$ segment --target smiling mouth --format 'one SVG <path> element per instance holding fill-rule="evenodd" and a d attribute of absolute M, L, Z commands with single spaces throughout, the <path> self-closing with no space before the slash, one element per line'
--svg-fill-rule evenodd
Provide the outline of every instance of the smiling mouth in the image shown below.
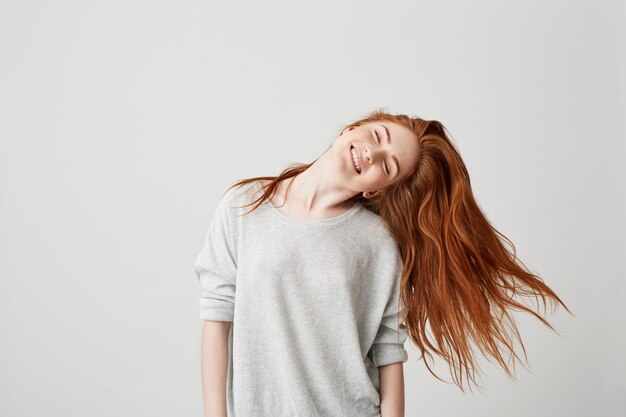
<path fill-rule="evenodd" d="M 352 145 L 351 144 L 350 150 L 350 154 L 351 160 L 355 169 L 358 174 L 361 174 L 362 168 L 360 156 L 358 150 Z M 354 154 L 359 162 L 355 161 L 355 157 L 353 155 L 353 151 L 354 149 Z"/>

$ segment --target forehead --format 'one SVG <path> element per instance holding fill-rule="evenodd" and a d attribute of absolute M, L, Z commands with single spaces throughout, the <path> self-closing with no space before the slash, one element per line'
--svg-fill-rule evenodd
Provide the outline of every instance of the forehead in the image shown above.
<path fill-rule="evenodd" d="M 367 128 L 379 127 L 383 129 L 387 129 L 391 136 L 392 141 L 392 145 L 399 146 L 403 148 L 407 147 L 417 146 L 415 134 L 408 128 L 401 124 L 393 122 L 387 121 L 377 121 L 364 124 L 363 126 Z"/>

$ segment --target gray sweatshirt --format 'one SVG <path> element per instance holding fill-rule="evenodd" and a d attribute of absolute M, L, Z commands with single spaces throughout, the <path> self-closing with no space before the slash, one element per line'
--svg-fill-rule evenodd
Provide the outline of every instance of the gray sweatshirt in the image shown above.
<path fill-rule="evenodd" d="M 207 232 L 204 245 L 195 262 L 196 276 L 201 286 L 200 319 L 232 322 L 228 343 L 227 408 L 229 417 L 380 417 L 379 366 L 408 360 L 404 344 L 408 334 L 399 309 L 399 289 L 402 265 L 399 248 L 379 216 L 358 203 L 340 216 L 322 220 L 301 220 L 286 216 L 267 201 L 251 214 L 240 216 L 252 207 L 236 208 L 259 196 L 260 181 L 230 190 L 220 199 Z"/>

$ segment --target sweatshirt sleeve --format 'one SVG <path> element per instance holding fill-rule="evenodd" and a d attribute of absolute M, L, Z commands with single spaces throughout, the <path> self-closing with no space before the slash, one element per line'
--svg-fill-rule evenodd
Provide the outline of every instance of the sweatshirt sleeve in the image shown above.
<path fill-rule="evenodd" d="M 368 354 L 374 366 L 377 367 L 398 362 L 406 362 L 408 359 L 408 354 L 403 345 L 408 337 L 408 332 L 403 321 L 402 312 L 399 308 L 400 281 L 402 272 L 402 259 L 398 256 L 393 270 L 394 282 L 393 288 L 390 296 L 387 302 L 381 322 L 373 343 Z"/>
<path fill-rule="evenodd" d="M 200 318 L 205 320 L 220 321 L 233 321 L 236 283 L 236 242 L 233 238 L 231 231 L 229 200 L 231 193 L 230 191 L 220 199 L 205 237 L 204 246 L 195 261 L 194 266 L 197 278 L 201 286 L 201 294 L 199 302 L 200 312 Z"/>

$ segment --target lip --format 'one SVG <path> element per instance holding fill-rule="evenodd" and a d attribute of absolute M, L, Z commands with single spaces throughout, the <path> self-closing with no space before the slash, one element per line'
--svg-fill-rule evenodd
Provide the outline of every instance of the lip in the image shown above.
<path fill-rule="evenodd" d="M 361 168 L 361 172 L 358 172 L 355 166 L 355 170 L 359 176 L 360 175 L 361 175 L 363 170 L 363 166 L 361 156 L 359 150 L 353 145 L 351 145 L 350 150 L 350 159 L 352 163 L 353 167 L 354 165 L 352 155 L 352 149 L 353 147 L 357 155 L 359 161 L 359 165 Z"/>

